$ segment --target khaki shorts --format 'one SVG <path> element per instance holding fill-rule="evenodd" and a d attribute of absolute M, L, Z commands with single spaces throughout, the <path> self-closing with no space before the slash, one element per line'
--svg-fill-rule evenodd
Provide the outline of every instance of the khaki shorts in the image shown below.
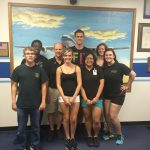
<path fill-rule="evenodd" d="M 58 112 L 62 112 L 59 106 L 58 105 L 58 101 L 59 93 L 57 89 L 51 88 L 49 86 L 48 91 L 49 89 L 49 94 L 48 92 L 49 96 L 48 94 L 50 102 L 46 105 L 46 109 L 47 113 L 54 113 L 60 111 Z"/>
<path fill-rule="evenodd" d="M 75 100 L 75 103 L 80 102 L 80 96 L 78 95 Z M 64 101 L 62 97 L 58 97 L 58 99 L 59 103 L 65 102 Z M 65 96 L 69 99 L 71 97 L 67 96 Z"/>

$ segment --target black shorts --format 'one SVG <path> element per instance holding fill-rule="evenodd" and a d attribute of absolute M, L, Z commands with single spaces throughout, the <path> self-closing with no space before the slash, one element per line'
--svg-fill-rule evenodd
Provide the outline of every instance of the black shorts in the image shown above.
<path fill-rule="evenodd" d="M 118 105 L 123 105 L 125 99 L 125 95 L 123 96 L 115 97 L 111 98 L 113 97 L 109 98 L 111 97 L 105 98 L 106 99 L 112 101 L 110 102 Z"/>

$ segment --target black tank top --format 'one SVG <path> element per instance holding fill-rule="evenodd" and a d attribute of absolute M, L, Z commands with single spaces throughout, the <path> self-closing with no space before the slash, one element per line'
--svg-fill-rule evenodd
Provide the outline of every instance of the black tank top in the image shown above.
<path fill-rule="evenodd" d="M 73 96 L 75 92 L 77 85 L 77 79 L 76 70 L 76 66 L 75 68 L 75 72 L 70 74 L 66 74 L 62 72 L 64 71 L 62 71 L 61 78 L 61 85 L 65 96 Z"/>

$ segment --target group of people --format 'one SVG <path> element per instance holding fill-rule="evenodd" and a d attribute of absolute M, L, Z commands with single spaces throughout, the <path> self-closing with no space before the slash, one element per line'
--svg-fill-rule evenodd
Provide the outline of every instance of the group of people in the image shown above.
<path fill-rule="evenodd" d="M 105 141 L 115 137 L 116 139 L 116 144 L 123 144 L 124 139 L 122 133 L 121 126 L 118 115 L 124 101 L 126 92 L 130 87 L 136 75 L 135 72 L 125 65 L 118 62 L 114 50 L 110 48 L 104 43 L 99 44 L 96 49 L 97 57 L 94 52 L 84 46 L 84 33 L 82 30 L 78 29 L 74 34 L 76 45 L 66 49 L 62 43 L 55 43 L 54 48 L 55 56 L 49 60 L 47 60 L 41 56 L 39 52 L 42 47 L 41 41 L 37 40 L 33 41 L 30 47 L 26 47 L 24 50 L 24 59 L 20 65 L 14 69 L 11 78 L 12 82 L 11 86 L 12 92 L 12 109 L 17 111 L 18 124 L 18 128 L 15 142 L 14 142 L 16 150 L 22 150 L 26 149 L 26 129 L 28 118 L 30 115 L 31 127 L 31 133 L 30 150 L 41 150 L 40 141 L 40 124 L 43 110 L 46 108 L 48 114 L 49 126 L 49 134 L 48 138 L 50 142 L 54 138 L 55 132 L 59 137 L 62 121 L 65 134 L 65 148 L 68 150 L 77 150 L 78 148 L 77 142 L 75 139 L 75 134 L 78 121 L 78 118 L 82 116 L 81 112 L 83 111 L 85 126 L 87 134 L 86 140 L 89 147 L 93 146 L 98 147 L 100 143 L 99 133 L 101 126 L 101 117 L 104 113 L 104 120 L 107 130 L 103 137 Z M 128 74 L 129 78 L 127 83 L 123 85 L 123 76 Z M 55 120 L 55 114 L 57 111 L 57 119 Z M 113 129 L 117 130 L 115 135 Z M 55 122 L 56 120 L 56 132 L 55 129 Z M 17 96 L 17 90 L 18 92 L 18 99 Z"/>

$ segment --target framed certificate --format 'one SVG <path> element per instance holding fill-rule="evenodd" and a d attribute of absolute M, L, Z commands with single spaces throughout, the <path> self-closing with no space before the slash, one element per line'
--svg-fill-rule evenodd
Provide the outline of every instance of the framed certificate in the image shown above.
<path fill-rule="evenodd" d="M 150 72 L 150 57 L 148 57 L 147 62 L 147 72 Z"/>
<path fill-rule="evenodd" d="M 139 23 L 138 35 L 137 50 L 139 52 L 150 52 L 150 23 Z"/>
<path fill-rule="evenodd" d="M 144 13 L 143 17 L 146 18 L 150 18 L 150 0 L 144 0 Z"/>

